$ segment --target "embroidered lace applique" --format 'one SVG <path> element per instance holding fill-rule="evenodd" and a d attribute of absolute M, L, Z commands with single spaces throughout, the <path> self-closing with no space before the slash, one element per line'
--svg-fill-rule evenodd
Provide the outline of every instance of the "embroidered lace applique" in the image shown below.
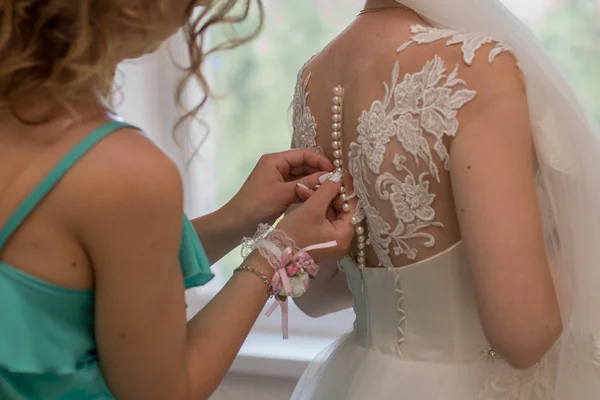
<path fill-rule="evenodd" d="M 312 74 L 309 72 L 305 79 L 301 78 L 306 68 L 306 63 L 299 72 L 295 89 L 293 101 L 293 131 L 292 148 L 306 148 L 321 151 L 316 142 L 316 134 L 317 125 L 315 119 L 307 105 L 307 100 L 310 94 L 307 89 Z"/>
<path fill-rule="evenodd" d="M 373 102 L 370 109 L 362 112 L 357 126 L 358 140 L 350 145 L 349 170 L 354 179 L 354 187 L 359 200 L 359 207 L 366 216 L 370 243 L 374 249 L 382 266 L 394 268 L 388 252 L 391 244 L 395 255 L 404 255 L 410 259 L 416 259 L 417 250 L 408 240 L 419 238 L 425 240 L 424 247 L 431 248 L 435 243 L 435 236 L 422 230 L 431 227 L 444 227 L 441 223 L 435 221 L 435 212 L 432 205 L 436 195 L 430 193 L 430 179 L 440 180 L 438 168 L 433 159 L 432 151 L 426 136 L 434 139 L 433 148 L 445 168 L 449 169 L 449 153 L 443 142 L 444 136 L 455 136 L 458 129 L 457 111 L 475 97 L 476 92 L 464 88 L 466 83 L 458 77 L 458 66 L 448 75 L 444 62 L 438 55 L 419 72 L 406 75 L 399 84 L 399 63 L 394 64 L 390 86 L 384 83 L 385 93 L 383 100 Z M 368 187 L 372 184 L 367 175 L 369 171 L 377 175 L 374 187 L 379 199 L 390 202 L 396 219 L 396 227 L 392 226 L 382 218 L 378 210 L 370 203 Z M 380 173 L 388 143 L 395 138 L 407 155 L 394 154 L 393 166 L 397 174 L 386 172 Z M 428 172 L 416 174 L 406 166 L 407 156 L 411 156 L 417 164 L 421 162 L 427 166 Z M 401 180 L 395 175 L 404 175 Z"/>
<path fill-rule="evenodd" d="M 452 30 L 439 29 L 431 27 L 426 27 L 419 25 L 415 25 L 411 27 L 411 31 L 414 35 L 409 42 L 405 43 L 396 50 L 399 52 L 403 51 L 413 43 L 420 44 L 432 43 L 442 39 L 448 39 L 446 46 L 461 44 L 465 64 L 471 65 L 475 57 L 476 51 L 486 44 L 495 43 L 495 47 L 491 50 L 488 59 L 491 64 L 500 53 L 510 50 L 503 44 L 495 41 L 490 37 L 477 33 L 463 33 Z"/>
<path fill-rule="evenodd" d="M 400 82 L 399 63 L 394 64 L 391 84 L 384 84 L 385 92 L 384 98 L 373 102 L 369 110 L 363 111 L 358 121 L 356 142 L 350 144 L 349 171 L 353 177 L 355 189 L 359 202 L 356 216 L 360 219 L 366 219 L 368 238 L 367 244 L 372 245 L 381 266 L 393 268 L 390 251 L 396 256 L 402 255 L 412 260 L 416 259 L 418 252 L 415 244 L 420 243 L 427 248 L 435 246 L 435 238 L 427 228 L 444 228 L 437 220 L 433 203 L 436 195 L 429 192 L 432 179 L 440 182 L 439 164 L 434 159 L 434 153 L 445 170 L 449 170 L 450 156 L 443 137 L 454 137 L 458 130 L 457 111 L 476 96 L 476 92 L 466 88 L 466 83 L 458 77 L 458 65 L 449 74 L 443 61 L 437 54 L 420 72 L 408 74 Z M 472 64 L 478 49 L 486 44 L 496 43 L 488 58 L 491 64 L 500 53 L 508 50 L 506 46 L 484 35 L 446 30 L 415 25 L 410 29 L 413 34 L 411 40 L 398 48 L 399 53 L 412 44 L 420 45 L 445 39 L 448 46 L 460 44 L 465 64 Z M 303 80 L 306 65 L 299 71 L 293 103 L 294 119 L 294 147 L 318 149 L 316 142 L 316 122 L 307 104 L 309 93 L 307 89 L 311 76 L 309 72 Z M 382 166 L 389 144 L 394 139 L 402 146 L 403 154 L 394 154 L 392 165 L 395 172 L 387 172 Z M 369 198 L 373 195 L 390 203 L 396 222 L 385 220 Z M 410 166 L 414 159 L 414 164 L 426 166 L 427 172 L 414 172 Z M 368 174 L 374 174 L 376 178 L 369 178 Z"/>

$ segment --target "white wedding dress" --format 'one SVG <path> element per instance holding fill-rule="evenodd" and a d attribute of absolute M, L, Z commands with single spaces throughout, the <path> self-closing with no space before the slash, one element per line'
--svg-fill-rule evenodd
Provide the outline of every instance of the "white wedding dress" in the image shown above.
<path fill-rule="evenodd" d="M 359 203 L 359 214 L 367 239 L 366 269 L 348 257 L 340 263 L 353 296 L 356 318 L 354 329 L 322 353 L 307 369 L 291 397 L 295 400 L 551 400 L 553 396 L 558 354 L 556 346 L 535 366 L 525 372 L 512 369 L 489 345 L 482 330 L 468 264 L 459 233 L 445 226 L 456 225 L 449 174 L 450 162 L 448 142 L 458 131 L 458 113 L 477 96 L 466 79 L 468 67 L 480 56 L 492 65 L 508 48 L 483 35 L 462 33 L 422 26 L 413 26 L 410 40 L 391 49 L 376 65 L 365 68 L 365 76 L 379 79 L 378 91 L 365 87 L 360 74 L 352 83 L 344 86 L 344 112 L 359 115 L 357 126 L 342 129 L 343 166 L 351 173 Z M 316 99 L 310 85 L 317 76 L 305 66 L 299 73 L 293 105 L 293 147 L 320 148 L 331 142 L 329 125 L 318 131 L 314 114 L 331 115 L 331 100 Z M 415 48 L 425 60 L 420 71 L 408 72 L 402 70 L 402 52 Z M 355 109 L 361 101 L 348 101 L 348 97 L 373 92 L 372 96 L 362 101 L 363 109 Z M 322 90 L 322 81 L 313 86 Z"/>

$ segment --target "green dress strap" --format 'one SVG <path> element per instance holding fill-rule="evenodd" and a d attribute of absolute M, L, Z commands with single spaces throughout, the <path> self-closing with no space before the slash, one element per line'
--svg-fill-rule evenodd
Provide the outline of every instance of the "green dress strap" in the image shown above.
<path fill-rule="evenodd" d="M 83 155 L 103 138 L 117 130 L 131 126 L 125 123 L 116 121 L 111 121 L 97 128 L 83 139 L 74 147 L 69 152 L 25 199 L 20 205 L 14 213 L 7 221 L 0 232 L 0 251 L 8 240 L 40 202 L 54 187 L 64 176 L 68 171 Z"/>

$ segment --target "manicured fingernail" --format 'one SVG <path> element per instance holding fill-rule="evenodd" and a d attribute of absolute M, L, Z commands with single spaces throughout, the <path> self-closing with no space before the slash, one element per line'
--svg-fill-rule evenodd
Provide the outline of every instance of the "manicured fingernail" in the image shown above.
<path fill-rule="evenodd" d="M 332 175 L 332 173 L 327 173 L 325 174 L 320 176 L 319 179 L 318 178 L 320 184 L 322 184 L 326 182 Z"/>
<path fill-rule="evenodd" d="M 329 181 L 336 182 L 340 182 L 343 176 L 343 175 L 341 172 L 337 171 L 331 175 L 328 179 Z"/>
<path fill-rule="evenodd" d="M 310 190 L 307 186 L 301 183 L 297 183 L 296 185 L 298 185 L 296 186 L 302 188 L 306 190 Z"/>
<path fill-rule="evenodd" d="M 322 186 L 320 185 L 316 185 L 315 188 L 318 189 Z"/>

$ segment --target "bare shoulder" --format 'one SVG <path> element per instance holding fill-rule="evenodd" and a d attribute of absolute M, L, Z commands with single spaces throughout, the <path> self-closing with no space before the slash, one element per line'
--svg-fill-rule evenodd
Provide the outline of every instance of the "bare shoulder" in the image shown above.
<path fill-rule="evenodd" d="M 525 80 L 515 55 L 506 47 L 500 43 L 492 41 L 481 45 L 475 52 L 474 58 L 467 68 L 462 68 L 462 74 L 464 78 L 473 89 L 478 91 L 481 97 L 496 96 L 508 94 L 512 96 L 519 95 L 526 96 L 526 91 Z"/>
<path fill-rule="evenodd" d="M 131 128 L 126 128 L 110 135 L 96 145 L 79 163 L 69 176 L 69 192 L 71 208 L 69 212 L 81 235 L 89 238 L 88 230 L 100 231 L 103 226 L 106 234 L 120 225 L 129 224 L 144 227 L 150 218 L 158 223 L 164 218 L 181 215 L 183 208 L 182 182 L 179 171 L 175 163 L 153 143 L 138 131 Z"/>
<path fill-rule="evenodd" d="M 508 46 L 485 35 L 471 32 L 466 33 L 429 27 L 413 26 L 411 39 L 398 48 L 399 54 L 420 48 L 420 54 L 428 61 L 422 72 L 432 74 L 442 71 L 455 88 L 462 87 L 474 94 L 473 100 L 466 103 L 458 116 L 462 126 L 471 120 L 484 117 L 489 118 L 491 113 L 501 116 L 507 113 L 522 115 L 523 119 L 527 119 L 528 112 L 525 80 L 517 59 Z"/>
<path fill-rule="evenodd" d="M 411 27 L 411 35 L 409 40 L 399 45 L 398 54 L 413 51 L 418 48 L 417 54 L 422 54 L 425 58 L 430 59 L 437 57 L 441 59 L 448 69 L 452 70 L 456 67 L 459 73 L 459 77 L 466 81 L 467 85 L 475 87 L 481 93 L 492 92 L 501 88 L 519 89 L 524 91 L 524 83 L 522 74 L 518 65 L 518 61 L 507 45 L 486 35 L 474 32 L 466 32 L 416 25 Z"/>
<path fill-rule="evenodd" d="M 126 128 L 112 134 L 99 143 L 82 159 L 79 170 L 75 177 L 87 181 L 87 189 L 82 194 L 95 203 L 92 198 L 97 198 L 105 201 L 115 197 L 124 200 L 143 196 L 151 200 L 157 195 L 168 195 L 173 196 L 181 191 L 182 186 L 179 172 L 173 161 L 149 139 L 133 128 Z M 174 197 L 181 198 L 180 194 Z"/>

